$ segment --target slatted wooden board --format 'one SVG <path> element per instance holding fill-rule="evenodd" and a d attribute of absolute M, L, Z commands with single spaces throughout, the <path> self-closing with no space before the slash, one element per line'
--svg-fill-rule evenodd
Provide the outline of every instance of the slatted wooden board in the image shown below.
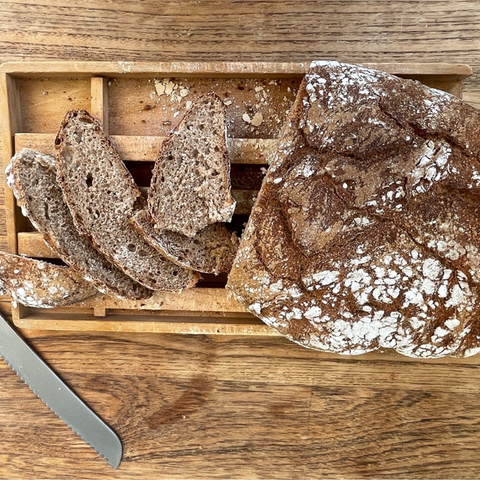
<path fill-rule="evenodd" d="M 53 153 L 53 137 L 68 109 L 87 109 L 101 122 L 117 147 L 120 155 L 141 188 L 147 190 L 150 180 L 152 163 L 163 140 L 199 95 L 211 91 L 216 92 L 225 103 L 227 114 L 228 147 L 232 166 L 232 188 L 237 204 L 232 226 L 240 235 L 266 170 L 269 153 L 275 149 L 278 135 L 293 102 L 307 64 L 299 63 L 225 63 L 65 62 L 33 62 L 29 63 L 7 63 L 0 66 L 0 111 L 4 120 L 3 137 L 3 165 L 7 165 L 14 153 L 25 147 L 36 148 L 45 153 Z M 157 292 L 152 298 L 142 301 L 124 301 L 100 295 L 74 307 L 51 309 L 12 307 L 12 317 L 17 327 L 47 330 L 157 332 L 209 334 L 276 335 L 274 331 L 246 311 L 224 288 L 226 276 L 205 276 L 196 288 L 178 294 Z M 372 67 L 407 78 L 413 78 L 433 87 L 461 96 L 463 78 L 471 74 L 470 66 L 454 64 L 367 64 Z M 55 254 L 45 245 L 41 236 L 21 213 L 10 190 L 5 188 L 8 246 L 9 251 L 38 258 L 55 259 Z"/>

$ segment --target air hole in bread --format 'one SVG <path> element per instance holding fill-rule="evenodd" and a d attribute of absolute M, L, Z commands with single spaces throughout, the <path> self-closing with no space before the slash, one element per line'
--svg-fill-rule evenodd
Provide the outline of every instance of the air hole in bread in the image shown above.
<path fill-rule="evenodd" d="M 192 157 L 195 158 L 198 156 L 198 152 L 199 153 L 197 149 L 194 149 L 192 152 Z"/>
<path fill-rule="evenodd" d="M 127 249 L 131 252 L 134 252 L 136 250 L 136 246 L 134 244 L 130 243 L 127 245 Z"/>
<path fill-rule="evenodd" d="M 81 143 L 83 139 L 83 133 L 80 131 L 74 132 L 74 136 L 76 141 L 79 143 Z"/>
<path fill-rule="evenodd" d="M 92 119 L 88 117 L 79 117 L 79 121 L 85 124 L 90 124 L 94 123 L 93 119 Z"/>
<path fill-rule="evenodd" d="M 92 187 L 93 177 L 91 172 L 88 172 L 86 180 L 86 184 L 88 188 Z"/>

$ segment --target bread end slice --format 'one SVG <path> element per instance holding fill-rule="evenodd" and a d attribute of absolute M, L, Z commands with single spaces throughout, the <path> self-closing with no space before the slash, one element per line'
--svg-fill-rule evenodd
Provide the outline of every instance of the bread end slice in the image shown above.
<path fill-rule="evenodd" d="M 83 301 L 97 293 L 96 289 L 82 278 L 82 276 L 69 267 L 60 266 L 41 261 L 4 252 L 0 252 L 0 278 L 4 287 L 11 295 L 13 300 L 26 306 L 38 308 L 50 308 L 68 306 Z"/>

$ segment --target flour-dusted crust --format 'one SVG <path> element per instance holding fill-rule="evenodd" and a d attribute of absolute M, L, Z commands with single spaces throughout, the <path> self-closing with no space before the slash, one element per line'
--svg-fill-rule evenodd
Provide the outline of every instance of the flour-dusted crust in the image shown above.
<path fill-rule="evenodd" d="M 201 230 L 193 237 L 189 237 L 176 232 L 166 231 L 159 232 L 155 230 L 150 215 L 146 209 L 138 212 L 132 219 L 132 223 L 135 227 L 151 245 L 176 264 L 203 273 L 216 274 L 229 272 L 239 244 L 238 238 L 234 232 L 229 231 L 225 225 L 220 223 L 211 224 Z"/>
<path fill-rule="evenodd" d="M 160 232 L 167 230 L 191 237 L 209 225 L 218 222 L 230 222 L 235 209 L 235 201 L 231 195 L 230 164 L 226 142 L 226 126 L 225 107 L 218 96 L 212 93 L 201 96 L 194 105 L 190 108 L 162 146 L 155 162 L 148 198 L 148 209 L 153 220 L 155 229 Z"/>
<path fill-rule="evenodd" d="M 70 268 L 11 254 L 0 252 L 0 281 L 5 289 L 9 292 L 13 300 L 26 306 L 40 308 L 49 308 L 67 306 L 80 302 L 96 294 L 96 290 L 92 285 L 85 281 L 79 273 Z"/>
<path fill-rule="evenodd" d="M 105 257 L 137 282 L 152 290 L 179 291 L 194 286 L 200 276 L 193 271 L 177 266 L 168 260 L 146 242 L 129 221 L 138 209 L 144 208 L 141 194 L 130 173 L 126 168 L 99 123 L 88 112 L 81 110 L 72 110 L 66 114 L 55 140 L 56 151 L 57 179 L 73 218 L 76 228 L 91 239 L 92 243 Z"/>
<path fill-rule="evenodd" d="M 268 172 L 245 231 L 227 285 L 252 312 L 295 342 L 311 348 L 343 354 L 358 354 L 389 347 L 410 357 L 470 356 L 480 351 L 479 299 L 480 227 L 480 113 L 451 95 L 377 71 L 334 62 L 317 62 L 312 65 L 302 84 L 283 139 Z"/>
<path fill-rule="evenodd" d="M 86 280 L 91 281 L 98 290 L 117 297 L 136 300 L 150 297 L 154 292 L 134 281 L 97 251 L 86 236 L 80 234 L 74 224 L 72 216 L 64 200 L 61 188 L 57 185 L 55 157 L 29 149 L 24 149 L 15 155 L 6 170 L 7 178 L 7 183 L 12 190 L 24 214 L 42 234 L 47 245 L 67 264 L 80 272 Z"/>

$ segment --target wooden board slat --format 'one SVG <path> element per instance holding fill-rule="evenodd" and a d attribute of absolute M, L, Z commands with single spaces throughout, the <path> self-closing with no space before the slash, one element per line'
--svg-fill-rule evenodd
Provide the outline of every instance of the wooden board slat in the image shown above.
<path fill-rule="evenodd" d="M 15 133 L 21 130 L 21 117 L 19 93 L 15 79 L 11 75 L 4 73 L 0 73 L 0 114 L 3 120 L 2 133 L 2 143 L 3 171 L 7 167 L 15 151 L 14 138 Z M 5 208 L 7 228 L 7 242 L 8 252 L 13 253 L 17 253 L 17 239 L 16 235 L 17 227 L 17 209 L 14 196 L 11 190 L 7 188 L 5 191 Z"/>
<path fill-rule="evenodd" d="M 34 312 L 16 322 L 17 326 L 25 328 L 40 330 L 73 331 L 85 331 L 155 333 L 195 334 L 222 335 L 280 336 L 280 334 L 266 325 L 260 322 L 245 321 L 241 318 L 229 322 L 224 319 L 220 320 L 217 316 L 209 320 L 207 316 L 199 317 L 191 317 L 187 316 L 178 318 L 143 316 L 136 316 L 133 321 L 131 316 L 117 315 L 100 319 L 94 315 L 76 314 L 47 314 L 40 312 Z"/>
<path fill-rule="evenodd" d="M 253 317 L 244 306 L 237 301 L 230 292 L 223 288 L 192 288 L 179 293 L 173 292 L 166 292 L 156 291 L 150 298 L 142 300 L 131 300 L 121 299 L 100 294 L 90 298 L 71 307 L 65 307 L 70 314 L 74 314 L 78 311 L 83 313 L 87 309 L 114 309 L 144 311 L 157 311 L 198 312 L 203 312 L 206 316 L 208 313 L 219 314 L 238 314 L 241 316 Z M 54 312 L 53 308 L 45 313 L 47 316 Z"/>
<path fill-rule="evenodd" d="M 104 132 L 108 135 L 108 93 L 107 80 L 102 77 L 93 77 L 91 80 L 91 115 L 95 118 L 102 124 Z"/>
<path fill-rule="evenodd" d="M 227 143 L 231 163 L 238 164 L 254 164 L 267 165 L 269 157 L 275 150 L 278 145 L 278 139 L 264 139 L 228 138 Z M 123 161 L 154 161 L 158 154 L 161 144 L 167 137 L 147 136 L 139 136 L 111 135 L 110 137 Z M 15 151 L 19 151 L 25 148 L 30 148 L 38 150 L 46 154 L 55 154 L 54 143 L 55 134 L 35 133 L 17 133 L 15 136 Z"/>
<path fill-rule="evenodd" d="M 189 75 L 206 77 L 211 76 L 221 77 L 225 76 L 296 75 L 303 75 L 311 62 L 290 63 L 276 62 L 137 62 L 126 61 L 106 62 L 74 61 L 49 61 L 47 62 L 6 62 L 0 66 L 0 72 L 15 74 L 41 75 L 50 74 L 68 74 L 72 73 L 88 75 L 143 74 L 150 74 L 185 76 Z M 395 74 L 412 75 L 452 75 L 462 77 L 471 75 L 472 71 L 468 65 L 460 64 L 436 63 L 370 63 L 366 62 L 361 65 Z"/>
<path fill-rule="evenodd" d="M 58 255 L 50 249 L 43 240 L 43 236 L 38 232 L 20 232 L 17 234 L 18 238 L 18 253 L 21 255 L 26 255 L 30 257 L 39 258 L 58 258 Z"/>
<path fill-rule="evenodd" d="M 196 288 L 186 290 L 180 293 L 164 292 L 156 291 L 151 298 L 142 300 L 125 300 L 103 295 L 98 295 L 78 304 L 78 308 L 88 308 L 103 307 L 109 309 L 161 310 L 167 310 L 205 312 L 217 312 L 246 313 L 247 311 L 244 306 L 234 299 L 230 292 L 223 288 Z M 76 307 L 71 307 L 73 312 Z"/>

